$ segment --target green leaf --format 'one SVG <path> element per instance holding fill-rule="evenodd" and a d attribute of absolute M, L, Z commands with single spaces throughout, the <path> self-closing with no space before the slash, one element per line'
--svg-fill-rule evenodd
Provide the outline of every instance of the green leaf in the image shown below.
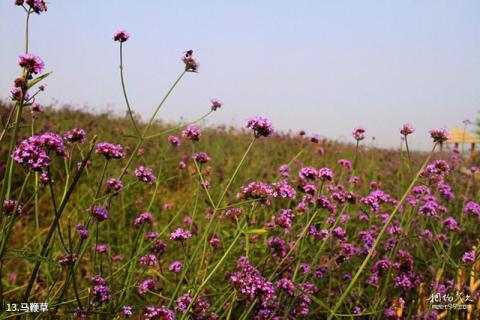
<path fill-rule="evenodd" d="M 39 256 L 30 252 L 15 249 L 11 249 L 7 251 L 9 253 L 16 258 L 23 258 L 28 260 L 32 260 L 37 262 L 46 263 L 54 266 L 61 267 L 61 266 L 57 261 L 44 257 Z"/>
<path fill-rule="evenodd" d="M 28 82 L 27 89 L 29 89 L 44 79 L 49 76 L 52 72 L 48 72 L 48 73 L 43 74 L 32 80 Z"/>
<path fill-rule="evenodd" d="M 252 229 L 243 231 L 244 234 L 249 234 L 262 235 L 268 233 L 268 230 L 261 228 L 263 229 Z"/>

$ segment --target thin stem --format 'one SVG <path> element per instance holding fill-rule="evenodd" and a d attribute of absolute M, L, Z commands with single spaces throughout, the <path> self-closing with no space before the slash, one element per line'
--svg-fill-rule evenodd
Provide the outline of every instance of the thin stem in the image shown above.
<path fill-rule="evenodd" d="M 120 70 L 121 84 L 124 97 L 127 107 L 130 119 L 134 128 L 135 133 L 140 136 L 140 132 L 137 126 L 135 119 L 134 120 L 132 109 L 131 109 L 128 97 L 124 80 L 123 65 L 123 42 L 120 42 L 120 67 L 119 65 Z"/>

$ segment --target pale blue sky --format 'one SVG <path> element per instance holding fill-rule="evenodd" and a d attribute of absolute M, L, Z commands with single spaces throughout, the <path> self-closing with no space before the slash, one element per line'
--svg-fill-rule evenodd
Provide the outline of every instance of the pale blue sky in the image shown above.
<path fill-rule="evenodd" d="M 150 114 L 167 88 L 183 68 L 179 59 L 183 51 L 192 48 L 201 64 L 200 74 L 188 74 L 160 114 L 164 120 L 194 119 L 208 110 L 210 98 L 217 97 L 224 101 L 224 107 L 207 120 L 207 124 L 223 123 L 240 127 L 248 116 L 258 115 L 267 116 L 278 130 L 304 129 L 327 137 L 349 141 L 354 126 L 366 126 L 369 137 L 375 136 L 377 145 L 398 146 L 399 137 L 398 130 L 403 122 L 409 122 L 418 130 L 412 138 L 413 147 L 424 148 L 430 145 L 427 129 L 443 126 L 451 128 L 460 125 L 464 118 L 474 119 L 480 109 L 480 0 L 350 1 L 205 1 L 49 0 L 49 12 L 31 19 L 31 51 L 45 59 L 47 69 L 55 72 L 48 81 L 48 91 L 38 100 L 48 104 L 54 98 L 63 103 L 102 109 L 109 105 L 120 113 L 126 110 L 119 85 L 118 64 L 118 45 L 111 40 L 112 32 L 123 27 L 132 34 L 125 47 L 126 78 L 133 107 L 145 118 Z M 9 0 L 1 0 L 0 5 L 0 97 L 6 97 L 12 81 L 18 73 L 16 59 L 23 47 L 24 12 Z"/>

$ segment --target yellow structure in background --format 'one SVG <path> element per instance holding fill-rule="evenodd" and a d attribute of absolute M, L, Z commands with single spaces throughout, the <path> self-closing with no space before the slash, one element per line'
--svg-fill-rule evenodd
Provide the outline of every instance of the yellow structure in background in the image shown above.
<path fill-rule="evenodd" d="M 480 143 L 480 138 L 462 128 L 455 128 L 449 131 L 449 139 L 445 142 L 448 144 L 453 144 L 457 149 L 461 144 L 462 146 L 465 144 L 470 144 L 471 148 L 471 156 L 474 156 L 476 153 L 476 145 Z"/>

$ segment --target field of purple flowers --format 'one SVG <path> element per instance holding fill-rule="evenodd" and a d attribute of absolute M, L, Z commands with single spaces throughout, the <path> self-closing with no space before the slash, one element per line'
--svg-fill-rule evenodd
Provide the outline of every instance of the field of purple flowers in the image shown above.
<path fill-rule="evenodd" d="M 112 44 L 119 47 L 119 92 L 124 95 L 127 112 L 125 118 L 106 113 L 92 113 L 67 107 L 53 109 L 40 104 L 49 74 L 42 59 L 29 51 L 28 22 L 48 9 L 42 0 L 15 0 L 15 5 L 26 14 L 25 47 L 18 59 L 19 75 L 13 82 L 9 100 L 0 104 L 2 124 L 0 136 L 1 225 L 0 260 L 1 319 L 221 319 L 480 319 L 480 202 L 480 159 L 463 157 L 459 150 L 447 150 L 448 131 L 442 128 L 417 133 L 410 124 L 399 125 L 399 150 L 378 149 L 366 143 L 367 129 L 354 128 L 351 144 L 337 143 L 303 131 L 295 134 L 276 132 L 270 120 L 257 116 L 248 119 L 242 130 L 227 127 L 199 128 L 199 123 L 213 112 L 222 112 L 222 102 L 215 98 L 205 105 L 205 115 L 191 123 L 166 124 L 158 120 L 161 109 L 171 93 L 182 94 L 181 82 L 194 75 L 200 66 L 191 51 L 186 52 L 179 63 L 179 75 L 147 121 L 140 121 L 131 109 L 124 80 L 123 57 L 130 35 L 125 31 L 115 31 Z M 431 135 L 432 152 L 410 152 L 407 140 L 415 135 Z"/>

